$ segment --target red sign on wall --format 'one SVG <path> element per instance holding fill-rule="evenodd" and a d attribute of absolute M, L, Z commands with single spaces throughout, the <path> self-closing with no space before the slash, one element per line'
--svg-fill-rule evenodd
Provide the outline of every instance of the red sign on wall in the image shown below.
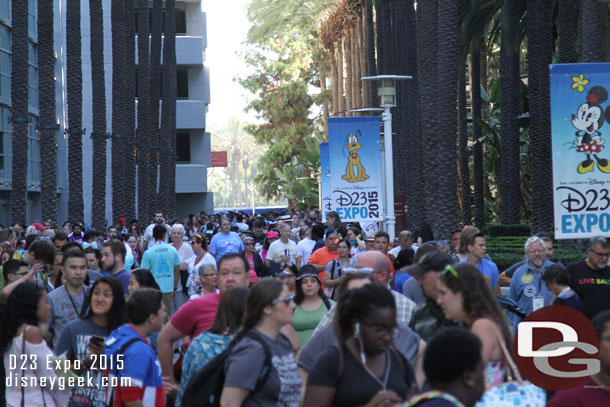
<path fill-rule="evenodd" d="M 211 166 L 214 167 L 228 167 L 228 158 L 227 151 L 212 151 L 211 154 Z"/>

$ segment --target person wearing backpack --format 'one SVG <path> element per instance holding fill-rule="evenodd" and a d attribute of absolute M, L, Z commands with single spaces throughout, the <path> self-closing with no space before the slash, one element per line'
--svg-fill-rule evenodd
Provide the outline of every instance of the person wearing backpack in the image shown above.
<path fill-rule="evenodd" d="M 297 354 L 310 338 L 319 322 L 335 303 L 334 301 L 328 299 L 321 287 L 321 283 L 316 269 L 311 265 L 307 265 L 302 267 L 296 279 L 296 292 L 295 299 L 296 307 L 291 325 L 295 329 L 300 345 Z"/>
<path fill-rule="evenodd" d="M 232 342 L 233 347 L 223 369 L 226 375 L 219 404 L 224 407 L 280 405 L 290 407 L 299 407 L 301 379 L 298 373 L 294 352 L 289 339 L 279 332 L 282 327 L 291 323 L 295 307 L 294 297 L 283 282 L 270 278 L 263 278 L 255 283 L 250 289 L 247 299 L 246 314 L 242 327 Z M 271 367 L 266 369 L 266 352 L 270 353 Z M 258 382 L 261 375 L 266 377 L 264 383 Z"/>
<path fill-rule="evenodd" d="M 341 277 L 343 276 L 346 269 L 355 267 L 356 263 L 355 260 L 351 256 L 349 241 L 345 239 L 337 243 L 337 251 L 339 258 L 331 261 L 326 265 L 326 269 L 324 275 L 324 282 L 327 294 L 331 299 L 336 301 L 336 287 L 341 281 Z"/>
<path fill-rule="evenodd" d="M 390 290 L 378 284 L 367 284 L 362 287 L 349 290 L 342 295 L 337 307 L 337 324 L 339 344 L 323 352 L 313 366 L 308 376 L 303 405 L 307 407 L 356 406 L 378 407 L 394 405 L 406 400 L 417 388 L 413 369 L 409 363 L 395 348 L 393 340 L 398 328 L 396 313 L 396 303 Z"/>
<path fill-rule="evenodd" d="M 145 407 L 164 407 L 166 403 L 166 397 L 160 364 L 154 351 L 146 338 L 149 334 L 160 330 L 166 317 L 166 310 L 162 300 L 163 296 L 160 291 L 150 288 L 141 288 L 133 293 L 127 302 L 127 317 L 129 322 L 121 326 L 110 334 L 105 342 L 104 353 L 111 365 L 109 383 L 113 383 L 113 376 L 118 382 L 118 386 L 108 386 L 106 405 L 110 407 L 120 407 L 138 405 Z"/>
<path fill-rule="evenodd" d="M 222 297 L 215 318 L 213 325 L 206 331 L 197 336 L 191 343 L 184 357 L 182 365 L 180 385 L 175 403 L 175 407 L 180 407 L 183 395 L 191 379 L 197 377 L 196 373 L 228 347 L 229 343 L 233 338 L 243 319 L 245 313 L 246 301 L 248 289 L 244 287 L 231 287 Z"/>

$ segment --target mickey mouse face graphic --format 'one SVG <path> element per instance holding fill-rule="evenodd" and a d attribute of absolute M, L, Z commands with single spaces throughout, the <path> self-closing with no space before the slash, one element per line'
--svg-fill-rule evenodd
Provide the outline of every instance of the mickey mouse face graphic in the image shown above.
<path fill-rule="evenodd" d="M 600 105 L 596 104 L 584 103 L 578 107 L 577 115 L 572 114 L 572 125 L 577 129 L 585 132 L 591 135 L 603 125 L 604 121 L 604 113 Z"/>

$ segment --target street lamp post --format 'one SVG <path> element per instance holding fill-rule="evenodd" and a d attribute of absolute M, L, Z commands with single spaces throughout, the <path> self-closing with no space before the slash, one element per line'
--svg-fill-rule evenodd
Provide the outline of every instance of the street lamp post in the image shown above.
<path fill-rule="evenodd" d="M 412 76 L 398 75 L 378 75 L 376 76 L 362 77 L 361 80 L 375 80 L 380 81 L 378 88 L 378 95 L 380 99 L 380 106 L 385 110 L 382 114 L 382 120 L 384 124 L 385 175 L 386 212 L 385 221 L 385 228 L 390 238 L 390 242 L 393 242 L 395 237 L 395 218 L 394 201 L 393 168 L 392 131 L 392 119 L 391 108 L 396 106 L 396 94 L 395 81 L 400 80 L 412 79 Z"/>

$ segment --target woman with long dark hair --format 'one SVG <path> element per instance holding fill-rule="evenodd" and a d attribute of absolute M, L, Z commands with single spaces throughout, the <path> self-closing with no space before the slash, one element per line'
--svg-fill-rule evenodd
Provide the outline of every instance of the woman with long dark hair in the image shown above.
<path fill-rule="evenodd" d="M 8 302 L 2 309 L 2 329 L 0 329 L 0 353 L 3 353 L 7 384 L 5 392 L 6 405 L 10 407 L 31 406 L 65 406 L 69 397 L 69 389 L 60 390 L 55 372 L 45 363 L 48 359 L 53 361 L 53 352 L 48 348 L 38 323 L 47 321 L 50 309 L 47 299 L 46 291 L 32 282 L 25 282 L 15 287 L 8 298 Z M 35 367 L 29 362 L 22 368 L 11 368 L 10 360 L 19 360 L 36 361 Z M 34 385 L 20 386 L 22 378 Z"/>
<path fill-rule="evenodd" d="M 224 351 L 242 323 L 245 312 L 248 289 L 244 287 L 232 287 L 223 294 L 220 301 L 213 325 L 207 330 L 192 340 L 184 357 L 182 364 L 181 379 L 175 406 L 179 407 L 181 402 L 182 396 L 188 383 L 195 373 L 202 368 L 210 361 L 219 354 Z"/>
<path fill-rule="evenodd" d="M 220 402 L 225 407 L 272 405 L 299 406 L 301 383 L 292 347 L 288 338 L 280 333 L 280 329 L 292 321 L 295 306 L 293 296 L 282 282 L 272 278 L 262 278 L 250 288 L 247 298 L 246 315 L 242 326 L 231 343 L 236 344 L 226 362 L 225 368 L 226 376 Z M 272 367 L 264 384 L 259 390 L 255 388 L 265 362 L 265 348 L 270 352 Z"/>
<path fill-rule="evenodd" d="M 483 345 L 483 360 L 487 367 L 487 373 L 488 385 L 497 385 L 504 381 L 505 369 L 500 341 L 501 339 L 510 353 L 512 346 L 512 335 L 505 315 L 501 309 L 484 277 L 475 266 L 465 263 L 461 263 L 453 266 L 447 266 L 440 276 L 439 281 L 439 295 L 437 301 L 448 319 L 459 321 L 479 337 Z"/>
<path fill-rule="evenodd" d="M 368 284 L 362 287 L 346 291 L 339 300 L 335 317 L 335 324 L 340 344 L 329 349 L 320 356 L 309 373 L 304 399 L 304 406 L 318 407 L 343 406 L 390 406 L 406 400 L 416 387 L 413 370 L 408 362 L 393 346 L 393 338 L 397 330 L 395 299 L 388 289 L 378 284 Z"/>
<path fill-rule="evenodd" d="M 322 289 L 317 270 L 311 265 L 306 265 L 300 270 L 296 280 L 296 294 L 295 299 L 296 307 L 291 325 L 295 330 L 300 344 L 299 351 L 305 344 L 309 340 L 318 324 L 334 303 L 334 301 L 329 300 Z"/>
<path fill-rule="evenodd" d="M 336 300 L 336 286 L 340 284 L 341 278 L 344 274 L 344 270 L 346 269 L 355 267 L 356 263 L 355 259 L 351 255 L 349 243 L 347 239 L 342 239 L 337 245 L 337 251 L 339 258 L 328 263 L 324 275 L 324 284 L 330 297 L 334 300 Z"/>
<path fill-rule="evenodd" d="M 84 383 L 93 383 L 93 386 L 78 386 L 73 388 L 70 400 L 70 405 L 96 405 L 104 403 L 106 399 L 106 388 L 102 386 L 103 371 L 100 365 L 95 365 L 94 361 L 99 361 L 99 357 L 103 352 L 105 338 L 114 330 L 123 324 L 126 319 L 126 309 L 124 293 L 121 283 L 113 277 L 106 276 L 100 278 L 94 282 L 90 290 L 90 308 L 84 318 L 70 321 L 63 330 L 56 347 L 55 352 L 57 356 L 62 356 L 71 361 L 72 370 L 84 378 Z M 82 369 L 77 369 L 78 365 Z"/>

